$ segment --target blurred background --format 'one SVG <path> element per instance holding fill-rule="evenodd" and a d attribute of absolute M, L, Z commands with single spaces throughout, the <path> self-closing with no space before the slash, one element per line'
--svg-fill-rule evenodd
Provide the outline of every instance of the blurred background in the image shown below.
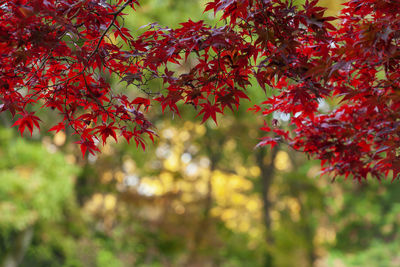
<path fill-rule="evenodd" d="M 397 181 L 370 182 L 361 184 L 342 179 L 332 182 L 330 177 L 319 177 L 319 163 L 284 146 L 254 150 L 263 120 L 245 110 L 266 98 L 263 91 L 253 86 L 248 92 L 253 102 L 244 102 L 237 113 L 219 117 L 218 127 L 211 121 L 201 124 L 192 107 L 182 106 L 182 119 L 154 108 L 150 115 L 160 136 L 154 145 L 149 142 L 145 152 L 123 141 L 107 144 L 100 155 L 82 158 L 71 132 L 49 135 L 45 134 L 57 115 L 42 112 L 42 134 L 35 132 L 33 138 L 21 138 L 15 129 L 9 129 L 13 120 L 6 114 L 1 114 L 0 145 L 0 266 L 97 266 L 101 267 L 144 266 L 263 266 L 267 267 L 302 266 L 400 266 L 400 228 L 400 188 Z M 201 14 L 206 1 L 186 0 L 143 0 L 136 13 L 129 10 L 125 22 L 137 35 L 143 30 L 140 26 L 154 21 L 173 27 L 188 19 L 196 20 L 203 19 L 214 25 L 215 19 L 209 13 Z M 139 91 L 109 77 L 115 88 L 128 93 L 131 97 L 140 96 Z M 322 1 L 331 16 L 337 14 L 341 7 L 341 1 Z M 274 113 L 274 117 L 284 126 L 288 117 Z M 331 109 L 332 103 L 321 103 L 321 108 Z M 157 91 L 160 86 L 156 81 L 152 85 Z M 190 65 L 190 57 L 187 65 L 180 66 L 183 70 Z"/>

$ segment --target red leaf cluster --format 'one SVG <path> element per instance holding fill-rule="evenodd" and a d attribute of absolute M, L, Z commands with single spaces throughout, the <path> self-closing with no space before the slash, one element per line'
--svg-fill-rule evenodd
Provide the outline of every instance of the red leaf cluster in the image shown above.
<path fill-rule="evenodd" d="M 135 38 L 120 23 L 125 8 L 135 8 L 139 3 L 134 0 L 120 0 L 111 4 L 103 0 L 7 0 L 0 3 L 0 91 L 1 111 L 8 111 L 19 116 L 15 123 L 22 134 L 26 126 L 31 133 L 34 127 L 40 128 L 33 109 L 43 107 L 58 111 L 63 119 L 50 130 L 58 131 L 71 127 L 79 137 L 82 153 L 99 151 L 96 144 L 100 139 L 104 145 L 111 136 L 116 142 L 120 135 L 128 141 L 132 140 L 144 148 L 144 136 L 154 137 L 152 126 L 144 114 L 158 101 L 163 111 L 167 109 L 179 115 L 178 102 L 193 105 L 204 123 L 209 117 L 217 122 L 217 114 L 223 114 L 227 107 L 233 111 L 238 108 L 242 99 L 248 99 L 245 91 L 253 77 L 264 91 L 270 86 L 274 94 L 252 109 L 265 115 L 275 112 L 290 114 L 291 133 L 278 129 L 276 125 L 261 128 L 276 136 L 263 138 L 259 145 L 274 145 L 282 141 L 321 160 L 325 172 L 365 179 L 370 176 L 380 179 L 393 173 L 393 178 L 398 178 L 400 170 L 400 75 L 398 70 L 400 61 L 400 18 L 397 13 L 400 7 L 400 1 L 349 0 L 335 24 L 331 24 L 336 18 L 326 17 L 317 0 L 307 1 L 300 8 L 290 1 L 278 0 L 213 0 L 206 4 L 205 11 L 220 12 L 225 25 L 217 27 L 210 26 L 201 21 L 196 22 L 189 20 L 173 30 L 152 23 L 141 36 Z M 148 93 L 148 98 L 138 97 L 130 100 L 126 95 L 116 94 L 105 78 L 105 73 L 118 75 L 122 81 Z M 318 110 L 320 102 L 332 98 L 341 101 L 335 110 L 323 113 Z M 162 79 L 165 89 L 155 93 L 147 90 L 147 84 L 152 79 Z M 183 73 L 173 66 L 185 61 L 192 56 L 190 71 Z M 124 47 L 111 41 L 110 36 L 124 43 Z"/>

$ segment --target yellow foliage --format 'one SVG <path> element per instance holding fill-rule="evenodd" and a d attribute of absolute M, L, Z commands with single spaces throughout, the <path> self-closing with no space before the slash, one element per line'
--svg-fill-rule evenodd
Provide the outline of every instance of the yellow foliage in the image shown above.
<path fill-rule="evenodd" d="M 112 181 L 113 176 L 111 171 L 105 171 L 102 176 L 101 178 L 101 182 L 104 183 L 108 183 Z"/>
<path fill-rule="evenodd" d="M 159 178 L 161 182 L 163 189 L 163 191 L 167 192 L 168 191 L 173 191 L 174 189 L 174 179 L 172 174 L 168 172 L 162 172 L 161 174 L 160 172 Z"/>
<path fill-rule="evenodd" d="M 172 153 L 164 162 L 164 168 L 168 170 L 174 172 L 178 171 L 179 169 L 180 164 L 178 156 L 176 153 Z"/>
<path fill-rule="evenodd" d="M 197 135 L 201 137 L 202 136 L 206 133 L 206 129 L 204 125 L 200 124 L 202 125 L 196 125 L 195 127 L 195 131 Z"/>
<path fill-rule="evenodd" d="M 110 210 L 114 209 L 116 205 L 116 203 L 117 201 L 115 196 L 111 194 L 107 194 L 104 198 L 104 208 L 109 211 Z"/>
<path fill-rule="evenodd" d="M 255 177 L 259 177 L 261 173 L 260 168 L 256 166 L 253 166 L 248 169 L 250 176 Z"/>
<path fill-rule="evenodd" d="M 286 202 L 287 205 L 290 211 L 290 215 L 293 221 L 298 222 L 300 218 L 300 212 L 301 208 L 299 203 L 297 199 L 295 198 L 288 198 Z"/>
<path fill-rule="evenodd" d="M 143 191 L 140 193 L 142 193 L 146 195 L 159 195 L 164 194 L 166 190 L 165 189 L 161 183 L 160 180 L 149 177 L 143 177 L 140 182 L 139 189 L 139 191 Z"/>
<path fill-rule="evenodd" d="M 66 139 L 66 134 L 62 131 L 60 131 L 54 135 L 53 140 L 54 144 L 58 146 L 62 146 L 65 143 Z"/>
<path fill-rule="evenodd" d="M 275 159 L 274 164 L 277 169 L 281 171 L 286 171 L 290 170 L 292 166 L 291 165 L 288 153 L 284 151 L 279 151 Z"/>
<path fill-rule="evenodd" d="M 258 196 L 250 191 L 253 187 L 252 183 L 242 176 L 232 174 L 228 174 L 220 171 L 213 171 L 212 181 L 215 203 L 216 201 L 216 205 L 212 210 L 212 215 L 219 217 L 224 221 L 227 227 L 235 231 L 243 232 L 247 232 L 255 228 L 262 228 L 260 223 L 261 213 L 261 202 Z M 242 170 L 240 171 L 248 173 L 246 172 L 248 171 Z"/>
<path fill-rule="evenodd" d="M 123 159 L 123 170 L 127 173 L 132 174 L 136 169 L 136 165 L 135 160 L 134 162 L 131 158 L 127 157 Z"/>
<path fill-rule="evenodd" d="M 114 175 L 116 180 L 118 181 L 116 182 L 122 183 L 124 180 L 125 174 L 121 171 L 116 171 Z"/>

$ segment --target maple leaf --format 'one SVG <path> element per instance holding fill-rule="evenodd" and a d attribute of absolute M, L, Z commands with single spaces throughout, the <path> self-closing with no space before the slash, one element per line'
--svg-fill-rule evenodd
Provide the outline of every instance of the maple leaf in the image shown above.
<path fill-rule="evenodd" d="M 206 102 L 208 103 L 203 103 L 199 105 L 203 107 L 196 117 L 201 115 L 202 113 L 203 115 L 202 123 L 203 123 L 210 117 L 213 119 L 216 124 L 217 124 L 216 114 L 218 113 L 222 113 L 221 109 L 219 108 L 217 104 L 212 105 L 210 102 Z"/>
<path fill-rule="evenodd" d="M 114 126 L 113 127 L 114 123 L 112 123 L 108 125 L 102 125 L 97 127 L 98 130 L 94 133 L 100 135 L 102 139 L 103 145 L 105 144 L 108 137 L 111 136 L 113 137 L 116 142 L 117 142 L 116 130 L 119 128 Z"/>
<path fill-rule="evenodd" d="M 132 101 L 131 102 L 132 105 L 138 105 L 138 108 L 139 110 L 142 105 L 145 107 L 146 111 L 150 105 L 150 100 L 145 98 L 139 97 L 136 98 Z"/>
<path fill-rule="evenodd" d="M 64 122 L 61 122 L 59 123 L 48 130 L 49 132 L 52 131 L 56 131 L 56 133 L 57 133 L 62 130 L 65 130 L 65 126 Z"/>
<path fill-rule="evenodd" d="M 83 159 L 85 156 L 87 151 L 89 151 L 90 154 L 95 155 L 95 152 L 100 152 L 100 151 L 93 140 L 86 139 L 82 139 L 82 140 L 75 142 L 76 143 L 80 145 L 80 147 Z"/>
<path fill-rule="evenodd" d="M 20 112 L 22 113 L 17 113 L 23 117 L 18 118 L 16 122 L 11 127 L 18 126 L 18 130 L 20 131 L 21 136 L 22 136 L 25 129 L 27 127 L 32 137 L 32 132 L 35 126 L 36 127 L 40 130 L 39 121 L 41 121 L 40 118 L 34 115 L 34 112 L 26 113 Z"/>

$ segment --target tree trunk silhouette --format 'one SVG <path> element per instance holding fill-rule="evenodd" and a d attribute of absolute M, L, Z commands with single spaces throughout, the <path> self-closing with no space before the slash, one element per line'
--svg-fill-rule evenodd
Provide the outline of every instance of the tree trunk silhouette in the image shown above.
<path fill-rule="evenodd" d="M 272 204 L 269 199 L 269 191 L 275 174 L 275 170 L 274 161 L 279 150 L 279 145 L 277 145 L 267 154 L 265 148 L 259 148 L 256 154 L 256 158 L 257 164 L 260 169 L 261 173 L 261 196 L 263 204 L 263 216 L 264 224 L 266 228 L 266 241 L 268 246 L 268 250 L 266 254 L 265 267 L 270 267 L 274 266 L 273 260 L 273 256 L 269 250 L 274 244 L 274 239 L 271 232 L 271 221 L 270 212 Z"/>

